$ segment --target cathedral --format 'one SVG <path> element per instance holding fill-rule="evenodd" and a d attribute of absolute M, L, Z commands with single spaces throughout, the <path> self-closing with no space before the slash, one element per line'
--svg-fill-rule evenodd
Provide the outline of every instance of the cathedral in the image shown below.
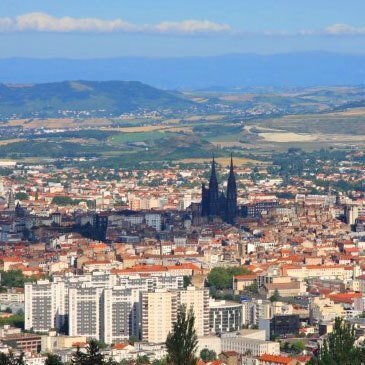
<path fill-rule="evenodd" d="M 236 182 L 233 165 L 233 159 L 231 154 L 230 170 L 228 178 L 226 196 L 223 191 L 219 191 L 216 173 L 214 156 L 212 161 L 211 174 L 208 187 L 207 188 L 203 182 L 202 187 L 201 216 L 210 218 L 219 217 L 224 221 L 228 223 L 233 224 L 238 214 L 237 201 L 237 191 Z"/>

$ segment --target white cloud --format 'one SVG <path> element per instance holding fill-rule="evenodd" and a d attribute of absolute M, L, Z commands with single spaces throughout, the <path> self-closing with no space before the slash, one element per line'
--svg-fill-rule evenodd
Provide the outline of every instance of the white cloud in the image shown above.
<path fill-rule="evenodd" d="M 345 35 L 365 35 L 365 27 L 357 27 L 342 23 L 333 24 L 320 31 L 310 29 L 306 29 L 290 32 L 283 30 L 264 30 L 260 32 L 252 32 L 241 29 L 233 29 L 230 25 L 218 23 L 207 20 L 199 20 L 189 19 L 178 22 L 174 21 L 164 21 L 157 24 L 137 24 L 131 23 L 119 18 L 112 20 L 105 20 L 97 18 L 56 17 L 42 12 L 33 12 L 10 18 L 8 17 L 0 18 L 0 33 L 9 32 L 39 32 L 62 33 L 135 33 L 162 34 L 178 34 L 183 35 L 206 34 L 226 34 L 239 37 L 252 36 L 277 37 L 330 35 L 338 36 Z"/>
<path fill-rule="evenodd" d="M 332 35 L 365 35 L 365 27 L 357 27 L 342 23 L 337 23 L 327 27 L 325 30 L 325 34 Z"/>
<path fill-rule="evenodd" d="M 104 20 L 96 18 L 83 18 L 63 17 L 59 18 L 43 13 L 36 12 L 20 15 L 14 18 L 0 18 L 0 32 L 24 32 L 28 31 L 39 32 L 69 33 L 73 32 L 94 33 L 128 32 L 133 33 L 168 33 L 185 34 L 208 33 L 216 33 L 229 31 L 231 29 L 229 25 L 224 24 L 220 24 L 205 20 L 186 20 L 179 22 L 162 22 L 158 24 L 149 24 L 139 25 L 130 23 L 121 19 L 108 20 Z"/>
<path fill-rule="evenodd" d="M 185 33 L 191 34 L 194 33 L 202 33 L 219 32 L 223 32 L 230 31 L 231 27 L 226 24 L 220 24 L 209 21 L 186 20 L 181 22 L 163 22 L 152 27 L 153 31 L 164 33 L 168 32 Z"/>
<path fill-rule="evenodd" d="M 134 26 L 120 19 L 108 21 L 94 18 L 83 18 L 79 19 L 70 17 L 57 18 L 43 13 L 31 13 L 22 15 L 15 18 L 13 26 L 15 31 L 27 31 L 50 32 L 102 32 L 125 31 L 134 31 Z"/>

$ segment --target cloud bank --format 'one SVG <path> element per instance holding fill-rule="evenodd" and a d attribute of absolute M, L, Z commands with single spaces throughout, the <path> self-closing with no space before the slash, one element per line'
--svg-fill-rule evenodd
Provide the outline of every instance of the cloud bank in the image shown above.
<path fill-rule="evenodd" d="M 337 23 L 330 26 L 325 29 L 325 33 L 331 35 L 365 35 L 365 27 L 355 27 L 347 24 L 341 23 Z"/>
<path fill-rule="evenodd" d="M 264 30 L 258 33 L 255 33 L 239 29 L 233 29 L 230 25 L 218 23 L 207 20 L 199 20 L 189 19 L 178 22 L 172 21 L 164 21 L 157 24 L 134 24 L 119 18 L 112 20 L 106 20 L 95 18 L 56 17 L 42 12 L 33 12 L 14 17 L 0 18 L 0 33 L 33 32 L 64 33 L 135 33 L 158 34 L 194 35 L 199 34 L 224 34 L 232 36 L 257 36 L 272 37 L 311 36 L 327 35 L 328 36 L 344 36 L 365 35 L 365 27 L 355 27 L 347 24 L 337 23 L 329 26 L 321 30 L 316 30 L 308 29 L 291 32 L 279 30 Z"/>
<path fill-rule="evenodd" d="M 83 18 L 63 17 L 59 18 L 43 13 L 36 12 L 20 15 L 14 18 L 0 18 L 0 32 L 42 32 L 65 33 L 111 33 L 115 32 L 138 33 L 165 33 L 188 34 L 211 33 L 217 33 L 231 31 L 231 26 L 224 24 L 220 24 L 206 20 L 186 20 L 179 22 L 162 22 L 158 24 L 147 24 L 139 25 L 127 22 L 121 19 L 105 20 L 94 18 Z"/>

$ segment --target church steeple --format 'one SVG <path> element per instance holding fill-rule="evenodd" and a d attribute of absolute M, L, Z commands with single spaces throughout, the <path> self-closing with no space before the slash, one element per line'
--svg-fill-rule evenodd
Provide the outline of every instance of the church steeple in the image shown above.
<path fill-rule="evenodd" d="M 217 175 L 216 177 L 215 161 L 214 153 L 213 155 L 211 167 L 211 172 L 209 184 L 209 188 L 211 188 L 213 185 L 217 185 L 218 188 Z"/>
<path fill-rule="evenodd" d="M 213 156 L 211 168 L 211 174 L 209 184 L 209 211 L 211 216 L 219 215 L 219 194 L 217 177 L 216 175 L 215 160 L 214 153 Z"/>
<path fill-rule="evenodd" d="M 226 221 L 231 224 L 234 223 L 234 220 L 237 216 L 237 188 L 235 176 L 234 172 L 233 157 L 231 153 L 231 159 L 230 168 L 227 185 L 227 194 L 226 198 L 227 203 L 226 208 Z"/>

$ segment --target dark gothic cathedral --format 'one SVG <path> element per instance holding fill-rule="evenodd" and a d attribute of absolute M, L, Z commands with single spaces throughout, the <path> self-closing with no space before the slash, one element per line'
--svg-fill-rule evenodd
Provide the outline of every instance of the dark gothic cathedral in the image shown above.
<path fill-rule="evenodd" d="M 206 217 L 209 219 L 216 217 L 221 217 L 222 220 L 228 223 L 233 224 L 238 214 L 237 201 L 237 191 L 236 182 L 233 165 L 233 160 L 231 155 L 230 173 L 229 171 L 226 196 L 223 191 L 219 191 L 217 178 L 216 175 L 214 156 L 212 161 L 211 174 L 208 189 L 203 183 L 202 186 L 201 216 Z"/>

